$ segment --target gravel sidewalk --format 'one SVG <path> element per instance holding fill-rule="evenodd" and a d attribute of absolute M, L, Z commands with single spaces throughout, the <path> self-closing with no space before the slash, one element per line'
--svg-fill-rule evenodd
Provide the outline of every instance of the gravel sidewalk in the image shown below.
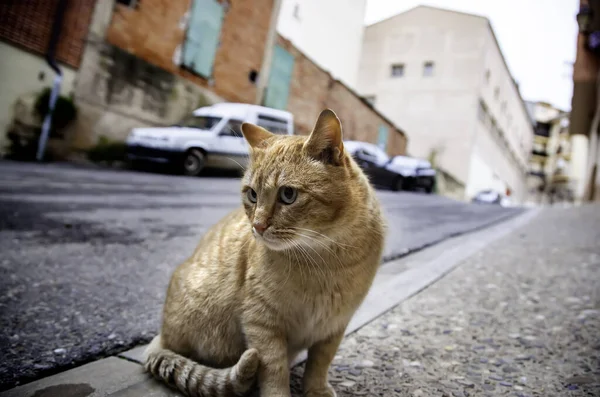
<path fill-rule="evenodd" d="M 460 265 L 446 277 L 345 339 L 330 371 L 330 377 L 339 396 L 545 396 L 600 396 L 600 206 L 546 210 L 528 225 L 511 235 L 492 244 Z M 302 366 L 294 369 L 293 383 L 295 395 L 299 396 L 300 376 L 303 370 Z"/>

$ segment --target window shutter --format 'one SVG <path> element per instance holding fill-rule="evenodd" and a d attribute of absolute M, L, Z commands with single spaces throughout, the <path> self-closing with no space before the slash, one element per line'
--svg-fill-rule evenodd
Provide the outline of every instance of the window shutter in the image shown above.
<path fill-rule="evenodd" d="M 215 0 L 194 0 L 192 7 L 186 38 L 183 51 L 183 65 L 201 76 L 208 78 L 212 77 L 212 71 L 216 53 L 219 44 L 219 40 L 224 14 L 223 6 Z"/>

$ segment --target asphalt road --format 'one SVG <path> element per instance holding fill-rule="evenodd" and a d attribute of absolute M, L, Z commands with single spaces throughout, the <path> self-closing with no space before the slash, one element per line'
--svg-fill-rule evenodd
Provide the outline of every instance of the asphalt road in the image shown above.
<path fill-rule="evenodd" d="M 65 165 L 46 165 L 0 162 L 0 390 L 120 351 L 149 340 L 158 330 L 161 308 L 170 274 L 175 267 L 192 252 L 200 236 L 215 222 L 239 204 L 239 181 L 234 178 L 191 178 L 156 174 L 81 168 Z M 404 193 L 378 192 L 390 225 L 384 260 L 389 260 L 451 236 L 473 230 L 515 214 L 521 210 L 487 206 L 468 205 L 432 195 Z"/>

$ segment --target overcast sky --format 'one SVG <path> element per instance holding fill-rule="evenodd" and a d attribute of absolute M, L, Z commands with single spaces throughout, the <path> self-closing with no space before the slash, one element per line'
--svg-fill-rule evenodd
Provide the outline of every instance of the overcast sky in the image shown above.
<path fill-rule="evenodd" d="M 519 84 L 522 96 L 527 100 L 539 100 L 548 102 L 565 110 L 570 110 L 572 90 L 572 63 L 575 59 L 577 26 L 575 18 L 580 0 L 403 0 L 367 0 L 367 7 L 365 23 L 370 24 L 407 10 L 421 4 L 481 15 L 489 18 L 509 67 L 512 74 Z"/>

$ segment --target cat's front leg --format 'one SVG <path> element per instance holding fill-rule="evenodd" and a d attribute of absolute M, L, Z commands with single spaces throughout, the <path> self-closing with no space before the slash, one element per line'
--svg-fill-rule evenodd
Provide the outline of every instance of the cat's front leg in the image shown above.
<path fill-rule="evenodd" d="M 267 326 L 254 323 L 255 324 L 245 326 L 245 330 L 249 348 L 256 348 L 259 354 L 260 362 L 258 373 L 258 384 L 261 397 L 291 397 L 290 384 L 290 374 L 288 362 L 288 353 L 287 338 L 282 334 Z"/>
<path fill-rule="evenodd" d="M 332 387 L 328 382 L 328 371 L 331 363 L 338 349 L 340 343 L 344 335 L 343 331 L 340 332 L 323 341 L 321 341 L 309 348 L 307 361 L 303 381 L 305 397 L 335 397 L 336 393 Z"/>

